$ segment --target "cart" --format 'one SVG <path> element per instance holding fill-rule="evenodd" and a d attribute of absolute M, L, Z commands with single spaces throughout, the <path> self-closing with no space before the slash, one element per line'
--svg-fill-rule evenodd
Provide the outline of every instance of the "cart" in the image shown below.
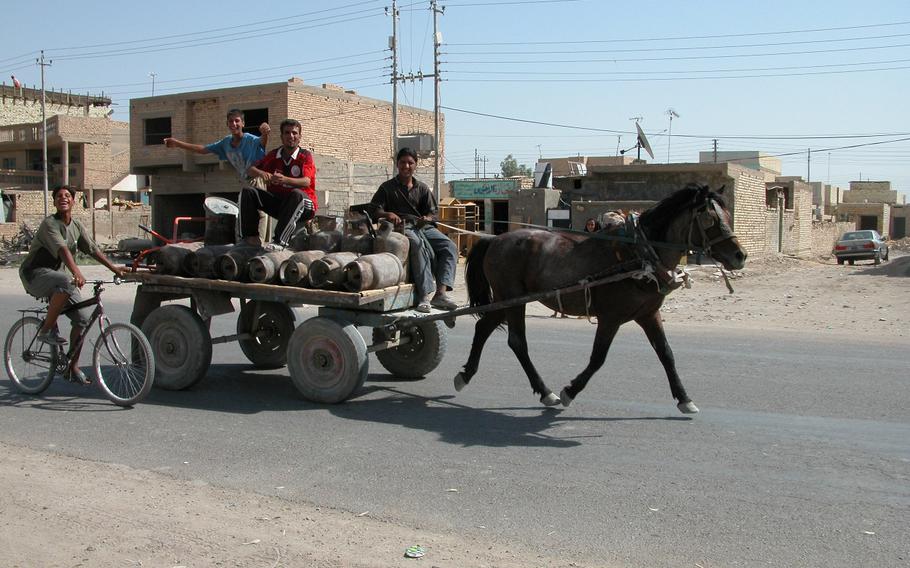
<path fill-rule="evenodd" d="M 205 376 L 211 363 L 213 345 L 237 341 L 245 356 L 258 368 L 277 368 L 287 365 L 293 383 L 306 399 L 320 403 L 338 403 L 347 399 L 361 387 L 368 375 L 369 353 L 375 352 L 379 363 L 393 375 L 404 378 L 420 378 L 434 370 L 442 360 L 447 346 L 446 327 L 454 327 L 454 318 L 440 311 L 424 315 L 410 309 L 414 304 L 413 284 L 402 284 L 388 288 L 352 293 L 265 284 L 245 283 L 134 272 L 124 278 L 139 283 L 130 321 L 140 327 L 150 341 L 156 362 L 155 386 L 175 391 L 190 388 Z M 210 334 L 210 322 L 213 317 L 234 312 L 233 298 L 239 298 L 241 305 L 237 319 L 236 334 L 213 338 Z M 317 316 L 298 323 L 291 307 L 319 305 Z M 370 346 L 360 332 L 358 326 L 372 328 Z M 167 301 L 190 298 L 190 306 L 162 303 Z"/>

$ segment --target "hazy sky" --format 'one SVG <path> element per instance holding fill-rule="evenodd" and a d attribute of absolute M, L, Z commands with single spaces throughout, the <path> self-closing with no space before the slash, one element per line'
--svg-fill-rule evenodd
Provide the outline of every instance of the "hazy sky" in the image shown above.
<path fill-rule="evenodd" d="M 910 191 L 910 139 L 910 124 L 902 109 L 910 90 L 910 3 L 903 1 L 754 2 L 688 1 L 617 2 L 604 0 L 440 0 L 442 102 L 447 121 L 447 179 L 475 175 L 475 149 L 491 175 L 508 153 L 531 166 L 539 155 L 612 155 L 635 144 L 633 117 L 639 116 L 659 161 L 695 162 L 699 151 L 720 150 L 757 150 L 782 156 L 785 175 L 797 175 L 846 187 L 851 179 L 891 180 L 897 190 Z M 11 73 L 30 86 L 41 81 L 34 59 L 41 48 L 53 62 L 46 75 L 47 88 L 111 95 L 116 104 L 114 118 L 128 121 L 129 97 L 149 96 L 154 72 L 156 94 L 282 81 L 296 75 L 309 84 L 336 83 L 368 96 L 391 101 L 389 37 L 393 23 L 384 10 L 391 0 L 278 3 L 170 1 L 113 3 L 86 1 L 4 2 L 5 26 L 0 54 L 0 75 L 9 85 Z M 428 1 L 400 1 L 400 68 L 403 73 L 432 73 L 432 22 Z M 432 110 L 434 85 L 429 80 L 401 85 L 400 102 Z M 668 137 L 670 108 L 677 113 Z"/>

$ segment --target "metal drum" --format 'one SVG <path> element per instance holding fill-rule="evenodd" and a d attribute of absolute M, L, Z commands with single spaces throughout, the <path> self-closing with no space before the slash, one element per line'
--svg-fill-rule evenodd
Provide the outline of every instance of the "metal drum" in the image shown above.
<path fill-rule="evenodd" d="M 236 239 L 236 221 L 239 211 L 237 204 L 230 200 L 214 196 L 205 198 L 204 203 L 206 214 L 204 242 L 206 246 L 215 245 L 234 244 Z"/>

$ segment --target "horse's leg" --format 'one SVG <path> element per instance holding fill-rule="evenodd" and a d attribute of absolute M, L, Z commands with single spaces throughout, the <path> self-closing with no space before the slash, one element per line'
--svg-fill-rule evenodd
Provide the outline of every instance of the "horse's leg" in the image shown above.
<path fill-rule="evenodd" d="M 477 372 L 482 351 L 486 341 L 492 333 L 505 320 L 505 314 L 501 311 L 491 311 L 483 314 L 475 325 L 475 332 L 468 361 L 464 366 L 464 370 L 456 375 L 454 379 L 454 384 L 456 391 L 460 391 L 469 383 L 471 379 Z"/>
<path fill-rule="evenodd" d="M 508 326 L 508 344 L 517 357 L 527 375 L 534 393 L 539 394 L 541 403 L 547 406 L 554 406 L 560 404 L 560 399 L 550 391 L 541 378 L 529 357 L 526 335 L 525 314 L 525 305 L 506 309 L 506 318 Z"/>
<path fill-rule="evenodd" d="M 666 338 L 659 311 L 651 313 L 636 320 L 645 333 L 664 368 L 668 378 L 672 396 L 678 401 L 677 407 L 683 414 L 694 414 L 700 411 L 688 396 L 681 382 L 676 369 L 674 356 Z"/>
<path fill-rule="evenodd" d="M 618 324 L 607 316 L 599 316 L 594 343 L 588 365 L 561 391 L 560 398 L 564 406 L 569 406 L 574 399 L 586 386 L 592 375 L 603 365 L 612 342 L 619 328 Z"/>

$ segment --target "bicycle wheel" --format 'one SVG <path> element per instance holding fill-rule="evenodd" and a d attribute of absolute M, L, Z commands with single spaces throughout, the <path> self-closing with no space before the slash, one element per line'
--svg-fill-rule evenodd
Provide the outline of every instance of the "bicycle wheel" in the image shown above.
<path fill-rule="evenodd" d="M 39 318 L 32 316 L 26 316 L 17 320 L 10 329 L 4 345 L 4 361 L 8 375 L 19 391 L 29 394 L 38 394 L 46 390 L 54 378 L 57 360 L 57 351 L 54 347 L 36 340 L 37 333 L 41 326 L 42 322 Z"/>
<path fill-rule="evenodd" d="M 154 381 L 154 361 L 150 344 L 142 332 L 135 325 L 127 323 L 115 323 L 105 328 L 94 345 L 92 361 L 95 375 L 100 389 L 114 403 L 121 406 L 131 406 L 139 402 L 149 393 Z"/>

